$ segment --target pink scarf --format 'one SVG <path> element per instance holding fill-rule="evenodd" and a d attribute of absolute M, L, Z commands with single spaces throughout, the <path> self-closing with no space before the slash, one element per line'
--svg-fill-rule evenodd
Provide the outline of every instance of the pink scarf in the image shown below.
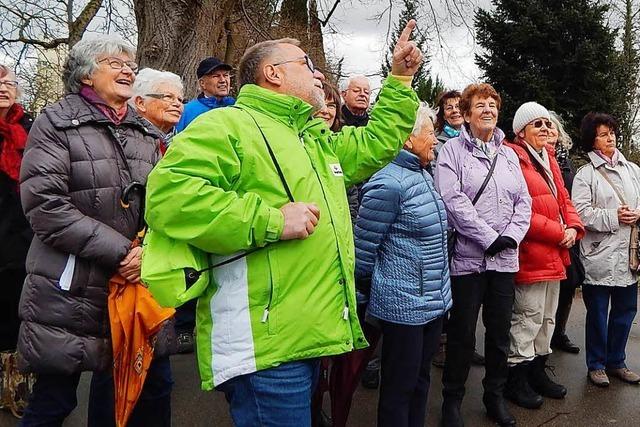
<path fill-rule="evenodd" d="M 127 113 L 127 104 L 126 102 L 120 110 L 116 110 L 108 105 L 95 91 L 91 86 L 83 85 L 80 90 L 79 95 L 88 102 L 97 108 L 111 121 L 118 126 L 125 117 Z"/>

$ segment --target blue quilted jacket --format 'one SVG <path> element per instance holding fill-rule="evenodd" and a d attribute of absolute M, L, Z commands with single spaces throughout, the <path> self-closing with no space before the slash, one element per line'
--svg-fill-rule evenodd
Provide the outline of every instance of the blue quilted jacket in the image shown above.
<path fill-rule="evenodd" d="M 422 325 L 445 314 L 451 306 L 451 296 L 446 237 L 447 223 L 445 207 L 441 198 L 435 189 L 432 178 L 421 166 L 417 157 L 403 149 L 395 160 L 373 176 L 363 188 L 363 196 L 355 228 L 356 260 L 356 275 L 358 279 L 371 279 L 371 295 L 367 312 L 374 317 L 394 323 L 413 325 Z"/>

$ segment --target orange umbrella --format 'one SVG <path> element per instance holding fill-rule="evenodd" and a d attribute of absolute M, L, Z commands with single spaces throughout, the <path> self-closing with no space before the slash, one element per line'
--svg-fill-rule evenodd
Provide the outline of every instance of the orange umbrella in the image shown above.
<path fill-rule="evenodd" d="M 115 388 L 115 399 L 116 421 L 117 427 L 125 427 L 141 393 L 148 370 L 152 361 L 156 334 L 161 328 L 164 322 L 173 316 L 176 311 L 172 308 L 161 308 L 146 287 L 139 283 L 134 284 L 127 281 L 117 273 L 110 279 L 109 286 L 108 307 L 110 320 L 114 363 L 113 373 Z"/>

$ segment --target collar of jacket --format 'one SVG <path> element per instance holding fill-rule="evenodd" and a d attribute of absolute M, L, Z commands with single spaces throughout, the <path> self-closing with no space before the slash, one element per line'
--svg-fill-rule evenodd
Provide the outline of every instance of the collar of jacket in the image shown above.
<path fill-rule="evenodd" d="M 603 165 L 603 164 L 607 164 L 606 160 L 605 160 L 593 151 L 590 151 L 588 154 L 589 159 L 595 168 L 597 168 Z M 623 154 L 619 150 L 615 149 L 617 150 L 618 158 L 618 163 L 623 164 L 623 165 L 627 163 L 627 161 Z"/>
<path fill-rule="evenodd" d="M 512 145 L 517 146 L 522 148 L 522 150 L 514 150 L 518 156 L 519 160 L 527 164 L 533 164 L 532 159 L 527 150 L 528 150 L 526 146 L 527 144 L 525 141 L 518 137 L 516 137 Z M 543 147 L 547 152 L 550 159 L 555 157 L 555 149 L 548 144 Z"/>
<path fill-rule="evenodd" d="M 472 152 L 474 156 L 479 157 L 483 157 L 487 158 L 487 155 L 480 149 L 476 146 L 470 133 L 467 129 L 466 125 L 463 125 L 461 128 L 459 137 L 468 150 Z M 505 135 L 503 131 L 496 126 L 493 133 L 492 140 L 496 148 L 496 156 L 499 151 L 501 146 L 505 139 Z"/>
<path fill-rule="evenodd" d="M 344 123 L 346 125 L 359 127 L 367 125 L 369 118 L 368 111 L 361 115 L 357 115 L 353 114 L 345 104 L 343 104 L 341 109 Z"/>
<path fill-rule="evenodd" d="M 405 149 L 401 149 L 397 157 L 392 161 L 399 166 L 410 170 L 419 171 L 423 169 L 420 162 L 419 158 L 417 156 Z"/>
<path fill-rule="evenodd" d="M 247 84 L 242 87 L 235 104 L 242 107 L 247 107 L 283 123 L 288 126 L 295 128 L 296 133 L 299 133 L 310 119 L 312 111 L 312 106 L 296 97 L 282 94 L 251 84 Z"/>
<path fill-rule="evenodd" d="M 231 96 L 227 96 L 222 98 L 210 97 L 206 97 L 202 91 L 196 98 L 198 102 L 199 102 L 208 108 L 211 109 L 233 105 L 235 103 L 235 99 Z"/>
<path fill-rule="evenodd" d="M 44 112 L 47 116 L 54 127 L 61 130 L 75 128 L 91 123 L 105 125 L 114 125 L 97 107 L 93 106 L 77 94 L 68 94 L 57 103 L 45 108 Z M 129 108 L 125 116 L 119 126 L 128 126 L 136 128 L 145 134 L 161 139 L 161 134 L 155 127 L 148 125 L 144 119 L 138 115 L 134 108 Z"/>

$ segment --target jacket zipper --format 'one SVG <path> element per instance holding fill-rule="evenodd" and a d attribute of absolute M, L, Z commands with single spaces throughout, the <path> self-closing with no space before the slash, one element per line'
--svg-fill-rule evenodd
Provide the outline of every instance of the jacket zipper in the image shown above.
<path fill-rule="evenodd" d="M 424 296 L 424 291 L 423 268 L 421 263 L 419 266 L 419 273 L 420 277 L 419 286 L 419 292 L 420 296 Z"/>
<path fill-rule="evenodd" d="M 310 127 L 304 127 L 299 136 L 301 141 L 304 147 L 310 163 L 315 174 L 320 188 L 322 192 L 325 203 L 330 206 L 324 186 L 322 185 L 322 181 L 310 154 L 309 153 L 305 144 L 302 133 L 303 132 Z M 349 306 L 347 292 L 347 288 L 344 284 L 343 289 L 344 304 L 343 315 L 343 320 L 348 320 L 349 316 Z M 338 241 L 338 235 L 332 220 L 332 227 L 340 260 L 340 263 L 342 263 L 342 258 L 340 253 L 340 249 Z"/>
<path fill-rule="evenodd" d="M 438 201 L 433 189 L 429 186 L 428 181 L 427 183 L 431 196 L 434 201 L 439 216 L 440 222 L 442 241 L 442 246 L 444 251 L 444 255 L 448 253 L 447 240 L 446 233 L 446 229 L 442 227 L 443 220 L 442 215 L 438 206 Z M 441 286 L 440 291 L 442 301 L 444 302 L 444 296 L 443 291 Z M 443 275 L 447 263 L 443 263 L 444 267 L 443 268 L 442 273 Z M 423 178 L 427 181 L 424 175 Z M 448 263 L 452 260 L 447 260 Z M 498 155 L 498 153 L 495 154 Z M 443 311 L 444 313 L 444 308 Z"/>
<path fill-rule="evenodd" d="M 261 320 L 261 323 L 265 323 L 267 322 L 269 317 L 269 313 L 271 308 L 273 296 L 273 273 L 272 275 L 272 279 L 270 282 L 269 293 L 269 297 L 267 305 L 264 310 Z"/>

